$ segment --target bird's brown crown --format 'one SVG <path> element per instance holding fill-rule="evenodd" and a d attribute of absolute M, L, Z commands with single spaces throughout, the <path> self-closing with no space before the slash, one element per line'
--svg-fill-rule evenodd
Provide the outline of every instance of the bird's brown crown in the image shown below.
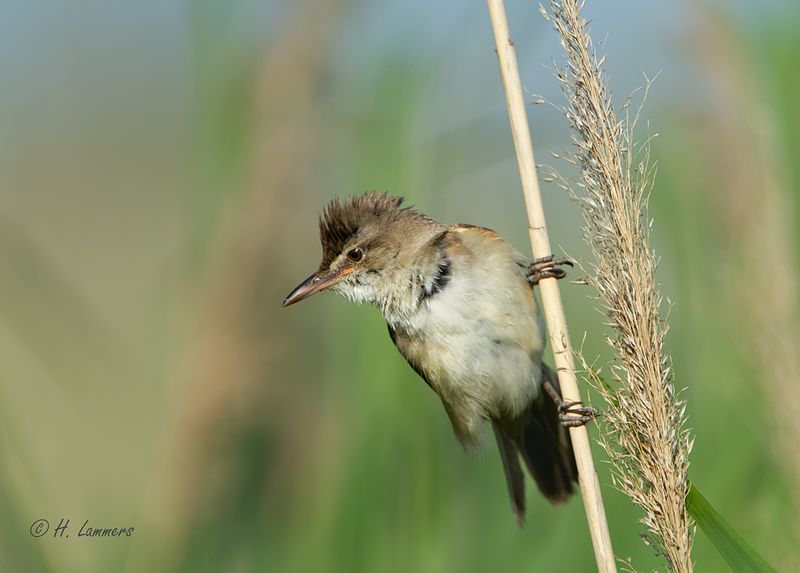
<path fill-rule="evenodd" d="M 334 199 L 327 204 L 319 219 L 320 237 L 323 250 L 323 258 L 321 267 L 327 267 L 355 237 L 360 236 L 366 229 L 373 232 L 379 229 L 388 233 L 404 221 L 415 220 L 431 220 L 412 207 L 402 207 L 403 198 L 373 191 L 344 200 Z"/>

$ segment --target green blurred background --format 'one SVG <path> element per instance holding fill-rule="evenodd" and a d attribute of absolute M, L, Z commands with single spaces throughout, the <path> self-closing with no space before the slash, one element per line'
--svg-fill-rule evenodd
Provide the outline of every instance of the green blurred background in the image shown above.
<path fill-rule="evenodd" d="M 438 401 L 391 346 L 378 312 L 325 295 L 284 311 L 279 305 L 287 292 L 318 265 L 317 213 L 328 199 L 376 188 L 403 195 L 437 219 L 491 226 L 527 252 L 526 223 L 486 7 L 483 3 L 366 0 L 198 1 L 5 0 L 0 9 L 0 572 L 212 571 L 591 571 L 593 558 L 580 499 L 555 509 L 531 492 L 527 527 L 518 528 L 510 510 L 498 455 L 490 441 L 483 456 L 470 456 L 458 447 Z M 671 300 L 669 344 L 696 440 L 690 476 L 714 505 L 780 570 L 800 570 L 800 447 L 796 228 L 800 182 L 799 8 L 794 2 L 589 2 L 595 40 L 605 38 L 610 81 L 618 102 L 661 70 L 646 106 L 659 171 L 651 202 L 663 292 Z M 554 34 L 529 0 L 508 0 L 508 10 L 526 89 L 559 104 L 561 96 L 549 62 L 562 57 Z M 616 552 L 643 570 L 664 567 L 639 538 L 638 512 L 611 484 L 607 464 L 598 462 Z M 573 337 L 588 357 L 607 361 L 602 322 L 588 287 L 562 282 L 562 290 Z M 577 209 L 556 186 L 543 190 L 552 242 L 573 257 L 586 260 Z M 547 155 L 570 147 L 565 119 L 551 105 L 529 108 L 538 159 L 571 176 L 568 165 Z M 38 519 L 71 519 L 70 539 L 32 538 L 28 528 Z M 77 539 L 77 527 L 87 519 L 91 527 L 136 527 L 130 539 Z M 700 532 L 694 550 L 698 572 L 728 570 Z"/>

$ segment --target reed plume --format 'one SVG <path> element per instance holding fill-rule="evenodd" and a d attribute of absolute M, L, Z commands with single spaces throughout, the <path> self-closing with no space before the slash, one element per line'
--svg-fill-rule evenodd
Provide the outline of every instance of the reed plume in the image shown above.
<path fill-rule="evenodd" d="M 671 571 L 692 572 L 691 548 L 694 528 L 684 505 L 688 489 L 687 473 L 692 441 L 685 427 L 685 408 L 673 385 L 670 355 L 663 348 L 668 325 L 661 319 L 662 297 L 654 277 L 658 258 L 649 245 L 651 223 L 647 215 L 648 196 L 655 171 L 649 159 L 649 138 L 637 143 L 633 134 L 639 112 L 629 114 L 630 104 L 626 102 L 622 121 L 616 115 L 603 69 L 604 59 L 596 56 L 586 20 L 581 17 L 582 2 L 575 0 L 551 0 L 549 12 L 542 7 L 543 16 L 554 25 L 567 56 L 566 67 L 556 72 L 567 102 L 562 110 L 572 128 L 575 150 L 570 157 L 581 173 L 574 194 L 585 217 L 584 236 L 596 259 L 589 269 L 589 281 L 594 285 L 613 332 L 607 339 L 616 354 L 611 366 L 614 388 L 605 384 L 594 369 L 586 368 L 608 406 L 604 416 L 607 429 L 600 441 L 610 456 L 615 484 L 643 510 L 642 522 L 646 527 L 644 538 L 666 561 Z"/>

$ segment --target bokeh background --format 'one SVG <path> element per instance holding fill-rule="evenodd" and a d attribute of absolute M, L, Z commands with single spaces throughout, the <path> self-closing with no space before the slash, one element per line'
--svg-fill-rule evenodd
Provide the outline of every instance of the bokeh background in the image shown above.
<path fill-rule="evenodd" d="M 378 313 L 327 294 L 281 310 L 283 296 L 318 265 L 317 213 L 329 198 L 375 189 L 401 194 L 437 219 L 491 226 L 527 252 L 526 223 L 486 7 L 481 3 L 410 0 L 199 1 L 5 0 L 0 5 L 0 569 L 5 572 L 591 571 L 593 560 L 581 502 L 553 509 L 531 491 L 528 525 L 520 530 L 512 517 L 496 450 L 472 457 L 458 447 L 439 403 L 392 347 Z M 800 187 L 800 34 L 797 2 L 659 2 L 589 2 L 595 40 L 604 39 L 610 80 L 618 104 L 660 70 L 644 110 L 659 167 L 651 203 L 663 291 L 671 300 L 669 345 L 696 439 L 690 477 L 725 517 L 781 571 L 800 569 L 800 386 L 796 228 Z M 560 104 L 551 62 L 562 58 L 555 36 L 530 0 L 509 0 L 508 9 L 526 90 Z M 663 566 L 639 540 L 638 513 L 611 485 L 607 466 L 598 461 L 616 551 L 643 571 Z M 607 361 L 602 322 L 588 287 L 562 282 L 572 336 L 588 357 Z M 578 210 L 556 186 L 544 190 L 552 242 L 574 258 L 585 259 Z M 570 166 L 550 155 L 570 148 L 566 121 L 552 105 L 529 108 L 538 159 L 571 176 Z M 32 538 L 28 528 L 38 518 L 71 520 L 70 539 Z M 77 539 L 77 527 L 86 520 L 98 527 L 136 527 L 130 539 Z M 700 572 L 728 570 L 700 531 L 693 552 Z"/>

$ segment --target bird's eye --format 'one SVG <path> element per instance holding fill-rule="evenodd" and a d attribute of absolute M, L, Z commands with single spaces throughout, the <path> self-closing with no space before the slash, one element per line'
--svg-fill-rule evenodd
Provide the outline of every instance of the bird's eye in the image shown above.
<path fill-rule="evenodd" d="M 362 248 L 356 247 L 348 252 L 347 256 L 351 261 L 356 262 L 361 261 L 364 255 Z"/>

